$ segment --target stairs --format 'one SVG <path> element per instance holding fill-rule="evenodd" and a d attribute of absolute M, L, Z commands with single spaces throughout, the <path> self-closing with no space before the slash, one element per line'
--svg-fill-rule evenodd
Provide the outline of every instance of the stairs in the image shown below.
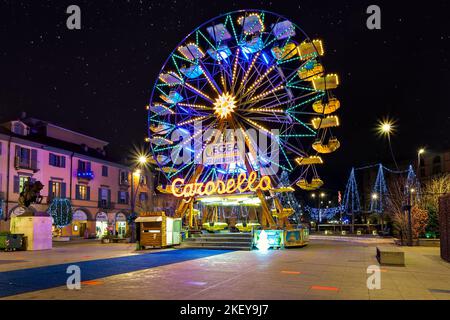
<path fill-rule="evenodd" d="M 190 248 L 213 249 L 220 249 L 243 250 L 252 250 L 252 233 L 203 233 L 199 234 L 194 234 L 183 242 L 179 248 Z"/>

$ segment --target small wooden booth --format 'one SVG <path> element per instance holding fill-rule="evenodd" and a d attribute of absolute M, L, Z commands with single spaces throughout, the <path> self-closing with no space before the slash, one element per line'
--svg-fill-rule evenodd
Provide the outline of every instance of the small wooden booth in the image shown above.
<path fill-rule="evenodd" d="M 163 211 L 159 212 L 142 212 L 135 221 L 136 223 L 140 223 L 140 247 L 160 247 L 162 248 L 175 245 L 179 245 L 181 242 L 181 227 L 182 223 L 181 218 L 177 218 L 167 217 Z"/>

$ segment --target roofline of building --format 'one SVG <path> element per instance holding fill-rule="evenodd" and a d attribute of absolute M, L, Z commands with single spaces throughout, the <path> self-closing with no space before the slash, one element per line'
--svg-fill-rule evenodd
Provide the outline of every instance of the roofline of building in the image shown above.
<path fill-rule="evenodd" d="M 96 141 L 106 145 L 109 145 L 109 142 L 93 137 L 76 131 L 65 128 L 62 127 L 48 122 L 44 122 L 49 126 L 51 126 L 69 132 L 79 135 L 83 136 L 90 139 L 96 140 Z"/>
<path fill-rule="evenodd" d="M 107 164 L 123 169 L 130 170 L 130 168 L 123 164 L 106 160 L 104 159 L 98 158 L 68 150 L 55 147 L 40 143 L 21 138 L 14 136 L 2 133 L 0 133 L 0 140 L 9 141 L 10 138 L 12 142 L 20 143 L 32 147 L 38 148 L 40 149 L 53 151 L 68 155 L 72 155 L 84 159 L 94 161 L 105 164 Z"/>

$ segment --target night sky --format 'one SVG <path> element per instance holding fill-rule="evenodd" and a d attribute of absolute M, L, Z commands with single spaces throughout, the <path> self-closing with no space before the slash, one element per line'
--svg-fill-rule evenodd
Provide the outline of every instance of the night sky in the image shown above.
<path fill-rule="evenodd" d="M 388 116 L 397 120 L 398 130 L 392 140 L 397 159 L 414 159 L 419 145 L 434 150 L 450 147 L 449 76 L 449 53 L 450 31 L 448 19 L 450 4 L 446 0 L 421 2 L 420 7 L 411 1 L 246 1 L 83 1 L 79 0 L 63 1 L 8 1 L 0 0 L 0 122 L 16 117 L 24 110 L 28 114 L 111 142 L 109 153 L 119 158 L 135 145 L 143 144 L 147 126 L 145 106 L 148 102 L 153 84 L 164 61 L 180 40 L 202 23 L 222 13 L 247 8 L 264 9 L 276 12 L 295 22 L 312 38 L 324 39 L 326 54 L 323 60 L 328 71 L 337 72 L 341 78 L 341 87 L 334 91 L 342 105 L 340 112 L 342 127 L 335 131 L 342 143 L 340 151 L 326 158 L 328 164 L 320 171 L 329 188 L 343 189 L 350 167 L 390 160 L 386 141 L 377 137 L 374 130 L 378 119 Z M 72 4 L 80 5 L 82 12 L 82 28 L 79 32 L 66 29 L 66 8 Z M 366 26 L 366 8 L 371 4 L 378 4 L 382 11 L 382 30 L 368 30 Z"/>

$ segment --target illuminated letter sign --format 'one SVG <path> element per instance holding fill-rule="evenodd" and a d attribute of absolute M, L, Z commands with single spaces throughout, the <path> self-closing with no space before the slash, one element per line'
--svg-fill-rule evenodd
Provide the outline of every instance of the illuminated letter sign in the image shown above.
<path fill-rule="evenodd" d="M 252 172 L 248 178 L 245 173 L 241 173 L 236 179 L 230 179 L 225 182 L 221 180 L 215 181 L 210 181 L 206 183 L 196 183 L 184 184 L 184 179 L 178 178 L 173 181 L 171 190 L 173 195 L 180 198 L 183 197 L 187 198 L 189 197 L 218 194 L 231 194 L 237 192 L 242 193 L 250 191 L 254 192 L 259 190 L 263 191 L 267 191 L 271 189 L 271 181 L 269 176 L 263 176 L 258 182 L 256 172 Z"/>

